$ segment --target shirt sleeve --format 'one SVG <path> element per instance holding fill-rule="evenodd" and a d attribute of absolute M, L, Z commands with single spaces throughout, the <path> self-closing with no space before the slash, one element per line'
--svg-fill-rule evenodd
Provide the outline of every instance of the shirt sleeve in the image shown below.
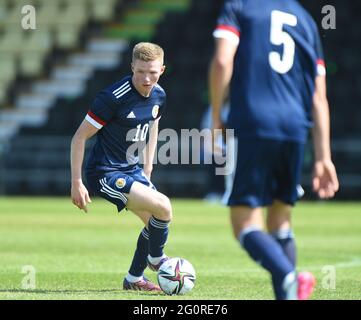
<path fill-rule="evenodd" d="M 160 119 L 162 115 L 163 114 L 166 107 L 166 96 L 164 93 L 164 96 L 162 100 L 162 103 L 160 104 L 158 113 L 155 119 Z"/>
<path fill-rule="evenodd" d="M 98 129 L 100 129 L 109 122 L 109 121 L 113 116 L 115 112 L 115 105 L 107 95 L 106 92 L 100 92 L 96 97 L 85 118 L 91 124 Z"/>
<path fill-rule="evenodd" d="M 323 51 L 322 45 L 319 33 L 317 29 L 316 30 L 316 34 L 315 49 L 317 57 L 316 62 L 317 71 L 317 75 L 321 76 L 325 76 L 326 74 L 326 69 Z"/>
<path fill-rule="evenodd" d="M 240 0 L 226 0 L 226 1 L 223 7 L 220 15 L 217 21 L 217 25 L 213 33 L 213 38 L 222 38 L 226 39 L 230 41 L 237 46 L 238 46 L 241 33 L 241 28 L 240 21 L 241 17 L 242 1 Z"/>

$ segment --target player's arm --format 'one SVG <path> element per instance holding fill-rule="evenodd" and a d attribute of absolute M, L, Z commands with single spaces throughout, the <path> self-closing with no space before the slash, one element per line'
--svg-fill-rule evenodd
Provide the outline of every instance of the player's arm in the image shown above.
<path fill-rule="evenodd" d="M 224 101 L 229 90 L 229 85 L 232 77 L 233 71 L 234 56 L 235 56 L 238 45 L 228 39 L 222 38 L 217 38 L 215 41 L 215 52 L 210 66 L 209 77 L 210 102 L 212 110 L 212 139 L 213 137 L 212 145 L 216 153 L 218 146 L 217 141 L 219 141 L 219 136 L 224 134 L 224 125 L 221 118 L 221 111 Z"/>
<path fill-rule="evenodd" d="M 98 129 L 86 120 L 84 120 L 79 127 L 72 139 L 71 144 L 71 196 L 73 204 L 79 208 L 87 212 L 87 203 L 91 202 L 88 192 L 82 181 L 82 167 L 84 156 L 86 141 L 96 133 L 100 129 Z"/>
<path fill-rule="evenodd" d="M 212 111 L 213 128 L 218 129 L 222 128 L 221 113 L 221 109 L 228 90 L 233 71 L 233 63 L 237 48 L 237 45 L 227 39 L 223 38 L 217 38 L 215 41 L 215 52 L 210 66 L 209 79 L 210 96 L 210 100 Z"/>
<path fill-rule="evenodd" d="M 335 167 L 331 159 L 330 136 L 330 124 L 329 107 L 326 92 L 326 77 L 322 75 L 316 76 L 315 87 L 315 91 L 313 99 L 313 112 L 314 126 L 312 130 L 315 155 L 315 159 L 313 177 L 313 188 L 320 198 L 332 198 L 339 188 L 339 184 Z"/>
<path fill-rule="evenodd" d="M 144 164 L 143 168 L 144 172 L 149 179 L 150 179 L 153 168 L 153 161 L 156 149 L 158 137 L 159 123 L 160 118 L 159 118 L 154 121 L 154 122 L 150 129 L 149 138 L 148 144 L 146 146 L 143 151 Z"/>

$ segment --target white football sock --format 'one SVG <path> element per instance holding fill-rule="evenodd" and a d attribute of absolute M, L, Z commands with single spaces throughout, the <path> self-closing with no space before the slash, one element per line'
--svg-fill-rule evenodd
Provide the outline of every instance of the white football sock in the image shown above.
<path fill-rule="evenodd" d="M 292 271 L 286 275 L 283 281 L 283 285 L 282 286 L 286 293 L 286 300 L 298 300 L 297 293 L 298 286 L 297 275 L 295 271 Z"/>
<path fill-rule="evenodd" d="M 148 259 L 151 264 L 155 265 L 159 264 L 159 263 L 161 260 L 162 259 L 166 257 L 166 256 L 164 253 L 162 256 L 158 257 L 152 257 L 149 255 L 148 254 Z"/>
<path fill-rule="evenodd" d="M 138 277 L 134 276 L 129 273 L 126 275 L 126 279 L 129 283 L 130 282 L 134 283 L 139 281 L 143 279 L 143 276 Z"/>

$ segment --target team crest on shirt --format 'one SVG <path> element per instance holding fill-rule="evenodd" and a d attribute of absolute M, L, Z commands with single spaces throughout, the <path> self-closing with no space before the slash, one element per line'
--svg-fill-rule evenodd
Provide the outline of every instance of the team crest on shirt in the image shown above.
<path fill-rule="evenodd" d="M 158 116 L 159 110 L 159 105 L 154 105 L 152 110 L 152 114 L 153 118 L 156 118 Z"/>
<path fill-rule="evenodd" d="M 119 178 L 115 181 L 117 182 L 115 183 L 117 188 L 123 188 L 126 184 L 126 180 L 123 178 Z"/>

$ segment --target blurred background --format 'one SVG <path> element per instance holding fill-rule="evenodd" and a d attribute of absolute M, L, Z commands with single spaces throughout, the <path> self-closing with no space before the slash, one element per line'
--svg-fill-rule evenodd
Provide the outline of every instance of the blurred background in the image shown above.
<path fill-rule="evenodd" d="M 70 141 L 98 91 L 130 73 L 131 50 L 135 42 L 150 41 L 160 44 L 165 49 L 167 70 L 159 82 L 167 93 L 167 110 L 161 120 L 161 128 L 174 128 L 178 133 L 182 129 L 200 127 L 208 106 L 207 77 L 208 67 L 213 50 L 212 32 L 223 0 L 5 0 L 0 0 L 0 195 L 70 195 Z M 351 200 L 361 200 L 361 19 L 361 3 L 357 1 L 327 1 L 301 0 L 315 19 L 322 37 L 328 74 L 328 95 L 331 109 L 333 157 L 338 171 L 341 187 L 336 199 Z M 186 197 L 201 198 L 214 192 L 221 193 L 223 186 L 223 177 L 214 177 L 214 168 L 209 165 L 155 165 L 153 180 L 159 190 L 172 197 Z M 310 179 L 312 163 L 312 144 L 307 149 L 304 169 L 303 184 L 306 200 L 315 198 L 310 189 Z M 323 16 L 322 7 L 330 4 L 335 6 L 337 15 L 336 29 L 322 30 L 321 23 Z M 36 10 L 36 29 L 23 30 L 21 23 L 24 16 L 21 12 L 24 5 L 32 5 Z"/>

